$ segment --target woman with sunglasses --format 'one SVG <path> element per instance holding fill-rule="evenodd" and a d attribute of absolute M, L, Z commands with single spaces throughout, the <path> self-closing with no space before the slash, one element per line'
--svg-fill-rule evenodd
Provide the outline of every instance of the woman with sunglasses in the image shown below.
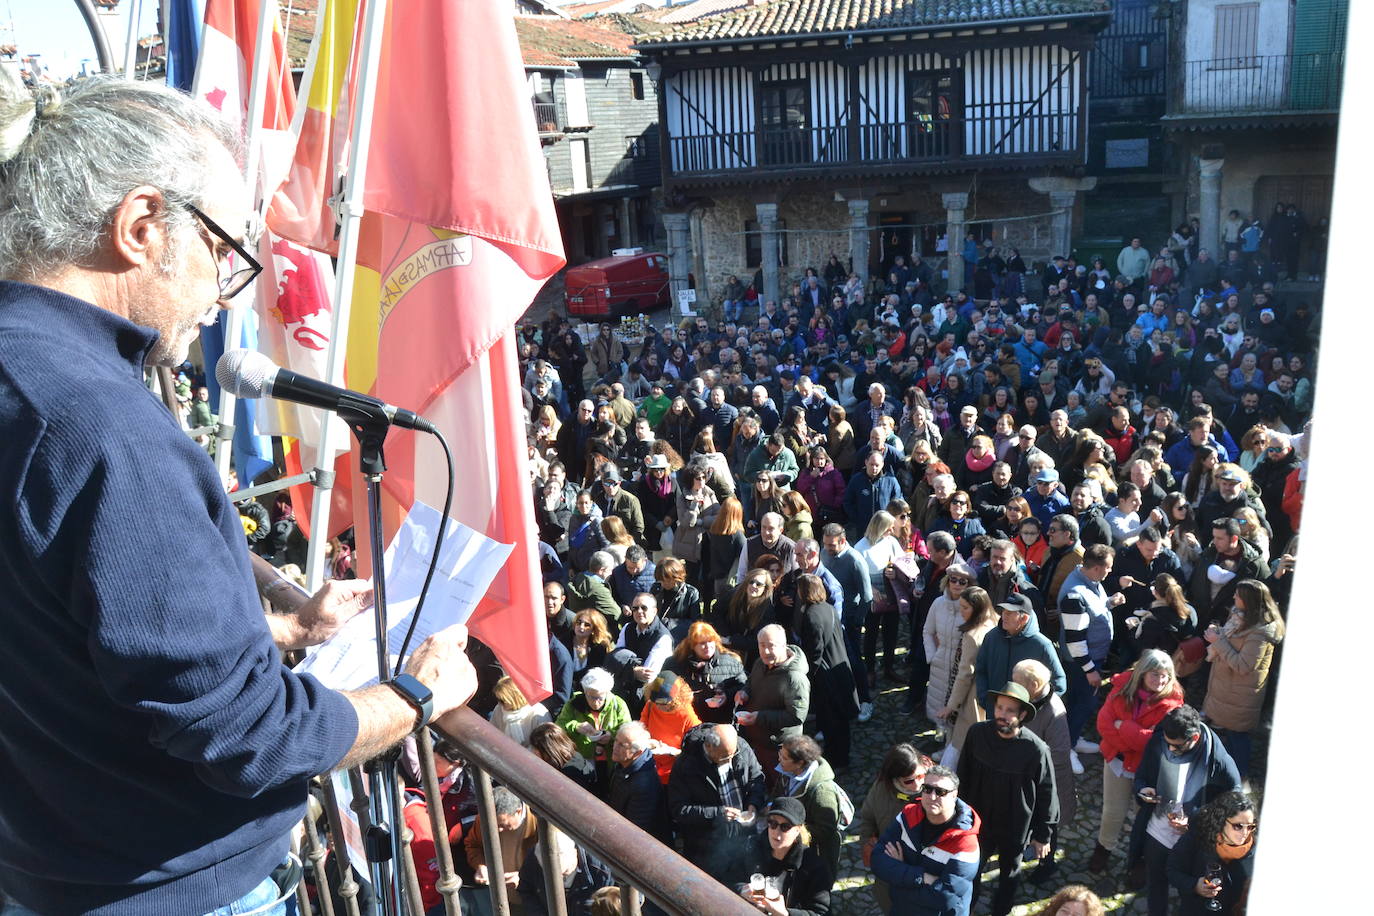
<path fill-rule="evenodd" d="M 743 898 L 769 916 L 821 916 L 830 910 L 833 875 L 819 854 L 811 845 L 811 835 L 805 825 L 805 809 L 799 798 L 779 797 L 772 801 L 766 811 L 764 822 L 765 829 L 750 846 L 744 873 L 762 877 L 763 888 L 756 888 L 753 879 L 737 886 L 737 890 Z"/>
<path fill-rule="evenodd" d="M 972 513 L 972 501 L 968 492 L 960 488 L 951 496 L 946 507 L 947 515 L 938 515 L 929 528 L 929 532 L 945 531 L 951 534 L 955 539 L 958 551 L 962 556 L 969 556 L 974 538 L 987 533 L 981 521 Z"/>
<path fill-rule="evenodd" d="M 942 580 L 937 580 L 939 593 L 930 604 L 922 630 L 922 639 L 925 657 L 930 667 L 929 671 L 925 715 L 940 724 L 939 713 L 947 704 L 953 681 L 952 673 L 956 655 L 961 645 L 960 627 L 966 619 L 961 611 L 960 600 L 967 588 L 975 582 L 970 568 L 961 560 L 947 567 Z M 947 736 L 950 729 L 942 725 L 941 730 Z"/>
<path fill-rule="evenodd" d="M 923 778 L 933 761 L 908 743 L 900 743 L 891 748 L 883 758 L 876 777 L 856 815 L 852 831 L 859 836 L 862 860 L 866 867 L 871 867 L 871 858 L 879 836 L 907 804 L 918 802 Z M 874 897 L 883 913 L 890 912 L 892 904 L 891 890 L 887 882 L 876 878 L 872 887 Z"/>
<path fill-rule="evenodd" d="M 745 673 L 751 670 L 758 655 L 757 639 L 759 630 L 776 621 L 773 599 L 774 580 L 765 569 L 756 567 L 748 571 L 731 598 L 725 613 L 718 621 L 718 627 L 725 642 L 742 657 Z"/>
<path fill-rule="evenodd" d="M 1170 851 L 1167 866 L 1168 881 L 1180 894 L 1179 916 L 1201 916 L 1205 914 L 1240 912 L 1248 893 L 1253 867 L 1258 822 L 1255 804 L 1247 794 L 1238 790 L 1224 793 L 1192 816 L 1187 832 Z"/>

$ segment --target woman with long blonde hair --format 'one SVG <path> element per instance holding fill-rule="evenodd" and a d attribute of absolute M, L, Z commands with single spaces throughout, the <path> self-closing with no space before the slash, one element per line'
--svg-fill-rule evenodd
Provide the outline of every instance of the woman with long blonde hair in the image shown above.
<path fill-rule="evenodd" d="M 1089 863 L 1089 870 L 1099 874 L 1105 870 L 1134 795 L 1134 779 L 1145 749 L 1155 728 L 1170 710 L 1182 705 L 1184 699 L 1170 655 L 1156 649 L 1147 649 L 1132 668 L 1117 674 L 1111 679 L 1111 689 L 1097 717 L 1103 766 L 1103 804 L 1097 844 Z M 1133 840 L 1126 865 L 1133 866 L 1143 853 Z"/>

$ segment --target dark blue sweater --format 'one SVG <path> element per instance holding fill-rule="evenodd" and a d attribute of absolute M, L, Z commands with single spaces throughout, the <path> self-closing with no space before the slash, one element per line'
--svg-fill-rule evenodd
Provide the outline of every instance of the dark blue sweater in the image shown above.
<path fill-rule="evenodd" d="M 303 814 L 307 777 L 335 767 L 355 739 L 358 720 L 347 698 L 282 667 L 258 602 L 239 516 L 223 494 L 214 466 L 143 384 L 143 362 L 157 334 L 101 309 L 47 289 L 6 282 L 0 284 L 0 590 L 0 886 L 4 892 L 41 913 L 182 914 L 207 912 L 241 897 L 263 879 L 286 852 L 288 830 Z"/>

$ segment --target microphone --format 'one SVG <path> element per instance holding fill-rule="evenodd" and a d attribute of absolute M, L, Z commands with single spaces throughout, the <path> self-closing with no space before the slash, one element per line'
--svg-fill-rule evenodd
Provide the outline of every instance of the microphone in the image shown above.
<path fill-rule="evenodd" d="M 279 367 L 268 357 L 254 350 L 235 349 L 224 352 L 216 365 L 215 376 L 220 386 L 239 398 L 254 399 L 266 396 L 340 413 L 347 419 L 377 420 L 389 425 L 431 433 L 437 432 L 432 424 L 414 412 L 393 406 L 371 396 L 339 387 Z"/>

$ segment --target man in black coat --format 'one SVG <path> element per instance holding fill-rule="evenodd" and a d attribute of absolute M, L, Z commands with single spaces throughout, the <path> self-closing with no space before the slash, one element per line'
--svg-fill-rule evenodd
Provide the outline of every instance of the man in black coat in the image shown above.
<path fill-rule="evenodd" d="M 1015 900 L 1022 854 L 1028 845 L 1038 859 L 1049 851 L 1051 832 L 1060 820 L 1053 761 L 1046 743 L 1022 726 L 1034 718 L 1035 711 L 1025 687 L 1010 681 L 1000 690 L 988 690 L 988 699 L 993 701 L 993 719 L 970 725 L 958 762 L 957 771 L 961 796 L 981 817 L 979 874 L 992 854 L 998 854 L 1000 879 L 991 907 L 992 916 L 1007 916 Z M 973 912 L 980 889 L 976 881 L 967 912 Z"/>
<path fill-rule="evenodd" d="M 1104 508 L 1097 500 L 1095 489 L 1087 480 L 1074 487 L 1070 495 L 1070 500 L 1079 529 L 1079 541 L 1085 548 L 1098 544 L 1113 546 L 1113 538 L 1110 525 L 1105 518 Z"/>
<path fill-rule="evenodd" d="M 733 725 L 701 725 L 686 736 L 678 759 L 671 772 L 667 790 L 669 816 L 683 846 L 683 856 L 713 875 L 731 872 L 731 864 L 742 856 L 755 832 L 754 821 L 763 810 L 767 798 L 763 773 L 756 756 L 747 742 L 741 741 Z"/>
<path fill-rule="evenodd" d="M 1197 612 L 1199 629 L 1212 622 L 1225 623 L 1232 607 L 1236 584 L 1246 579 L 1266 580 L 1268 571 L 1260 562 L 1258 551 L 1241 537 L 1239 522 L 1233 518 L 1218 518 L 1213 520 L 1211 528 L 1212 541 L 1197 561 L 1188 585 L 1188 599 Z"/>
<path fill-rule="evenodd" d="M 621 725 L 615 736 L 611 755 L 615 766 L 611 774 L 606 803 L 624 818 L 667 845 L 671 843 L 671 825 L 668 816 L 665 790 L 659 778 L 652 751 L 653 741 L 645 725 L 637 720 Z"/>

